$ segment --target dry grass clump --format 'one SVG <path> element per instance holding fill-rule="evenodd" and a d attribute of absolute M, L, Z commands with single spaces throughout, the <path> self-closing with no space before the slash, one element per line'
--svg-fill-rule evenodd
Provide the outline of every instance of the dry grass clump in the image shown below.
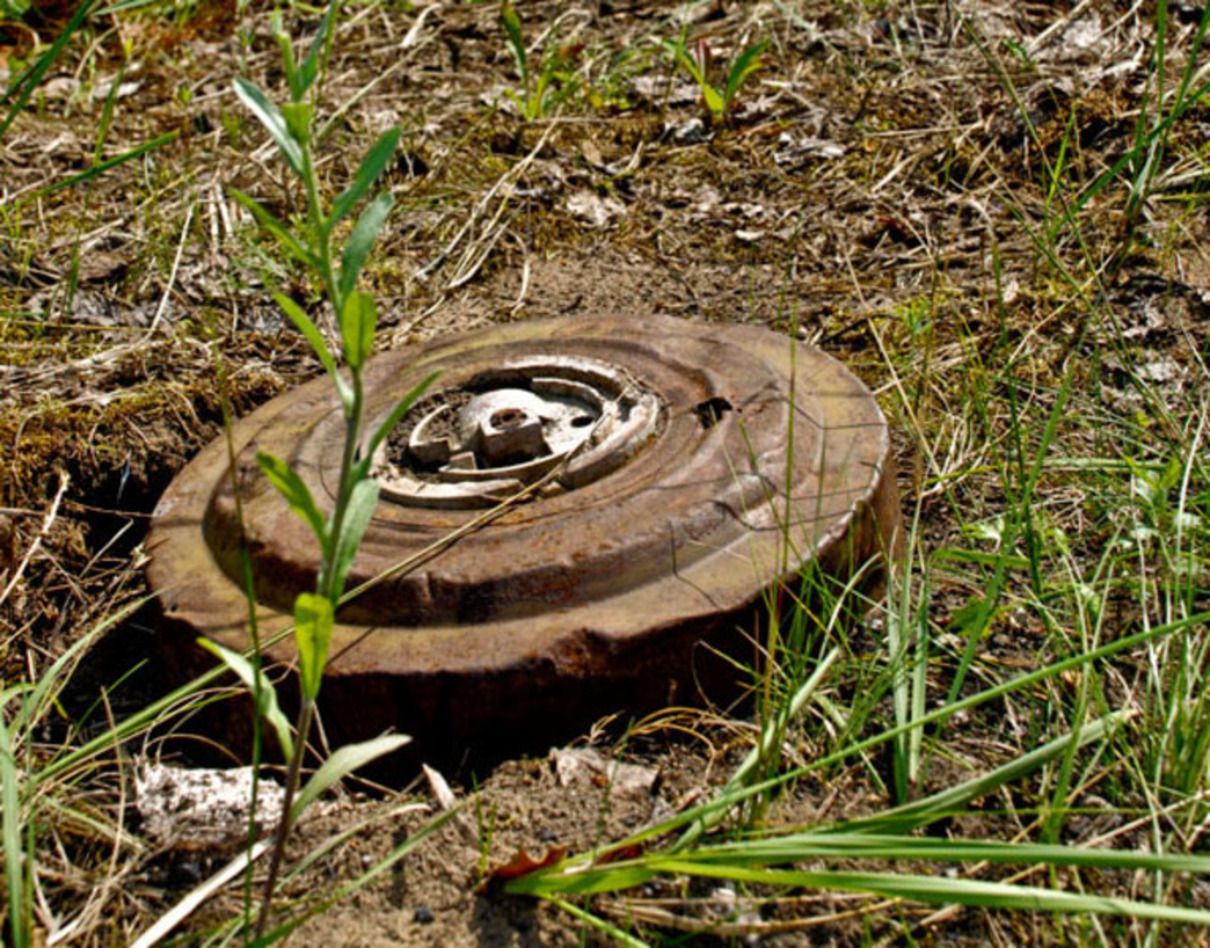
<path fill-rule="evenodd" d="M 1210 336 L 1210 228 L 1206 220 L 1207 69 L 1200 12 L 1190 4 L 927 2 L 882 3 L 532 3 L 520 7 L 532 61 L 548 50 L 568 52 L 558 105 L 526 122 L 504 92 L 520 82 L 494 5 L 357 5 L 341 19 L 325 86 L 320 175 L 332 192 L 348 180 L 367 145 L 392 124 L 405 134 L 387 181 L 398 209 L 366 276 L 381 304 L 384 348 L 495 321 L 633 311 L 771 324 L 839 354 L 877 390 L 896 428 L 905 511 L 913 529 L 912 578 L 867 628 L 810 640 L 838 658 L 784 734 L 785 766 L 813 767 L 756 808 L 769 831 L 855 820 L 987 774 L 1120 711 L 1114 726 L 929 821 L 931 836 L 1204 853 L 1210 701 L 1204 697 L 1210 491 L 1206 468 Z M 242 413 L 320 369 L 273 313 L 269 289 L 312 304 L 319 289 L 260 235 L 225 190 L 244 189 L 287 218 L 300 199 L 230 90 L 238 73 L 274 89 L 282 82 L 264 10 L 214 2 L 95 15 L 0 139 L 0 655 L 6 682 L 34 682 L 89 630 L 140 595 L 138 543 L 159 490 L 220 425 L 224 397 Z M 562 939 L 570 916 L 468 894 L 483 862 L 560 841 L 585 849 L 707 798 L 759 737 L 762 721 L 735 730 L 682 721 L 629 747 L 666 775 L 658 801 L 597 822 L 610 797 L 560 786 L 543 764 L 509 764 L 480 787 L 467 835 L 447 826 L 439 849 L 418 849 L 423 875 L 393 870 L 333 913 L 353 942 Z M 636 889 L 561 904 L 636 938 L 705 931 L 720 937 L 955 938 L 1043 941 L 1198 938 L 1196 931 L 1132 915 L 1100 922 L 1016 909 L 930 907 L 878 893 L 809 892 L 769 881 L 687 882 L 683 865 Z M 218 862 L 211 855 L 150 850 L 131 819 L 129 742 L 53 778 L 51 800 L 77 794 L 78 809 L 41 808 L 32 842 L 36 926 L 89 944 L 129 940 Z M 1208 908 L 1205 874 L 1111 867 L 1039 869 L 969 860 L 950 879 L 1024 882 L 1162 905 Z M 729 122 L 710 123 L 695 87 L 660 47 L 683 28 L 722 62 L 759 39 L 770 43 Z M 105 681 L 88 678 L 30 732 L 31 773 L 107 727 L 114 703 L 132 711 L 156 696 L 151 684 L 107 695 L 87 720 L 77 719 Z M 373 823 L 286 888 L 300 902 L 357 854 L 380 859 L 400 828 Z M 27 29 L 5 20 L 0 40 L 11 79 L 28 49 Z M 828 864 L 941 873 L 917 855 Z M 936 713 L 916 734 L 854 751 L 858 741 Z M 300 6 L 286 15 L 295 34 L 314 31 L 319 19 Z M 217 927 L 240 910 L 231 894 L 203 922 Z M 116 632 L 145 648 L 139 619 Z M 59 19 L 47 12 L 33 27 L 49 39 Z M 341 830 L 335 817 L 306 842 Z"/>

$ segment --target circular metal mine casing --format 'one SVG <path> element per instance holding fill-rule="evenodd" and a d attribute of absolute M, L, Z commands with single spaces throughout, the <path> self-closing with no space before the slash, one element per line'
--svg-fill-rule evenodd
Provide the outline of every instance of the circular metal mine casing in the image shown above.
<path fill-rule="evenodd" d="M 734 695 L 738 674 L 718 651 L 755 663 L 750 627 L 764 591 L 811 561 L 842 582 L 893 547 L 900 523 L 886 423 L 870 393 L 833 358 L 765 329 L 648 317 L 522 322 L 380 355 L 364 368 L 370 427 L 427 374 L 440 373 L 430 392 L 411 410 L 373 464 L 384 491 L 349 578 L 349 590 L 383 576 L 340 610 L 320 702 L 332 746 L 394 729 L 415 736 L 418 756 L 447 761 L 494 756 L 570 738 L 601 715 Z M 232 479 L 223 438 L 208 446 L 175 480 L 158 505 L 148 542 L 150 584 L 162 603 L 166 652 L 184 675 L 213 661 L 191 643 L 199 633 L 238 650 L 249 644 L 233 483 L 239 484 L 262 640 L 290 624 L 294 596 L 314 588 L 318 561 L 314 538 L 259 472 L 254 455 L 263 449 L 289 461 L 324 508 L 330 508 L 337 483 L 344 424 L 330 379 L 320 378 L 268 403 L 235 426 L 236 472 Z M 268 651 L 273 660 L 295 658 L 289 636 Z M 524 489 L 525 499 L 499 506 Z"/>

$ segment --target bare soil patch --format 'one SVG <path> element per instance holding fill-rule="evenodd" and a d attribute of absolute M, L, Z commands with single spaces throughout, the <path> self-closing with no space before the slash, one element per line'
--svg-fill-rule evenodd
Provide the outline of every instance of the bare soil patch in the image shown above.
<path fill-rule="evenodd" d="M 578 46 L 584 89 L 551 114 L 525 123 L 501 92 L 518 82 L 493 4 L 365 4 L 344 11 L 323 98 L 333 122 L 321 150 L 329 191 L 338 192 L 375 136 L 396 123 L 406 134 L 388 181 L 398 204 L 367 275 L 383 309 L 380 350 L 498 322 L 546 317 L 657 314 L 768 325 L 839 355 L 877 392 L 895 425 L 903 506 L 930 566 L 926 623 L 938 644 L 929 666 L 930 701 L 942 701 L 961 662 L 972 604 L 1002 580 L 1002 600 L 973 654 L 963 694 L 1055 660 L 1085 628 L 1061 594 L 1134 528 L 1131 465 L 1169 463 L 1171 443 L 1194 444 L 1210 358 L 1210 244 L 1204 147 L 1210 124 L 1204 100 L 1173 125 L 1142 211 L 1129 212 L 1129 167 L 1081 204 L 1088 187 L 1130 151 L 1151 105 L 1156 3 L 697 3 L 689 29 L 724 61 L 758 37 L 771 43 L 733 121 L 715 126 L 656 42 L 680 31 L 677 4 L 544 1 L 521 5 L 528 36 Z M 275 91 L 282 81 L 265 8 L 206 0 L 152 14 L 99 17 L 49 75 L 0 143 L 0 661 L 4 682 L 32 680 L 88 630 L 143 594 L 141 540 L 158 494 L 193 454 L 221 432 L 224 399 L 238 416 L 322 370 L 272 306 L 271 289 L 311 306 L 318 294 L 227 196 L 234 185 L 287 217 L 298 199 L 265 139 L 231 93 L 231 78 L 245 73 Z M 620 797 L 595 782 L 563 784 L 548 759 L 511 760 L 489 774 L 447 773 L 468 806 L 395 869 L 296 932 L 294 944 L 572 945 L 605 938 L 552 906 L 476 891 L 489 867 L 560 844 L 576 852 L 622 837 L 720 785 L 751 744 L 754 730 L 743 716 L 727 724 L 690 717 L 611 746 L 624 722 L 593 742 L 604 753 L 660 773 L 653 792 Z M 932 908 L 859 896 L 663 882 L 591 903 L 600 916 L 648 940 L 806 944 L 819 941 L 1054 942 L 1098 937 L 1080 922 L 1031 913 Z M 76 789 L 111 832 L 77 824 L 40 827 L 42 928 L 80 917 L 79 944 L 125 944 L 233 853 L 141 846 L 131 807 L 131 756 L 157 749 L 124 746 Z M 953 719 L 934 735 L 918 796 L 985 771 L 1063 732 L 1082 679 L 1077 673 Z M 299 831 L 298 853 L 401 798 L 430 809 L 366 828 L 286 887 L 290 899 L 322 894 L 368 867 L 441 808 L 421 782 L 394 797 L 354 787 Z M 109 689 L 151 646 L 150 614 L 141 611 L 105 637 L 64 700 L 73 713 L 106 696 L 82 729 L 62 720 L 42 735 L 48 746 L 80 740 L 163 691 L 154 666 Z M 1150 845 L 1149 827 L 1131 822 L 1155 802 L 1125 772 L 1146 768 L 1118 761 L 1082 770 L 1059 841 Z M 765 818 L 785 825 L 843 818 L 889 805 L 892 761 L 881 749 L 787 790 Z M 1046 534 L 1014 538 L 1025 558 L 1035 540 L 1056 557 L 1045 578 L 1014 562 L 1005 577 L 992 576 L 998 532 L 1022 500 L 1007 487 L 1032 463 L 1056 402 L 1064 404 L 1034 496 Z M 1031 836 L 1054 788 L 1034 774 L 938 832 L 1000 839 Z M 1140 629 L 1167 567 L 1148 562 L 1117 585 L 1090 580 L 1101 643 Z M 854 630 L 831 706 L 852 709 L 876 680 L 885 640 L 879 625 Z M 1089 703 L 1137 710 L 1151 656 L 1143 648 L 1115 659 Z M 786 742 L 788 763 L 823 754 L 843 726 L 814 706 Z M 1201 9 L 1171 3 L 1168 76 L 1177 83 Z M 173 140 L 74 187 L 54 187 L 102 159 L 171 132 Z M 189 943 L 240 910 L 236 884 L 185 925 Z M 27 50 L 26 28 L 0 22 L 0 68 L 13 72 Z M 1146 899 L 1142 884 L 1124 874 L 1080 877 L 1089 890 Z M 1174 903 L 1207 907 L 1206 880 L 1173 882 Z M 106 91 L 123 69 L 105 142 L 96 147 Z M 301 6 L 285 14 L 291 31 L 308 36 L 319 21 Z M 883 693 L 867 715 L 871 730 L 894 721 L 890 697 Z M 1191 818 L 1176 835 L 1203 853 L 1205 823 Z M 1206 584 L 1191 584 L 1188 611 L 1210 609 Z M 1127 941 L 1144 929 L 1115 921 L 1099 934 Z M 1205 485 L 1190 477 L 1189 512 L 1206 506 Z M 35 28 L 50 36 L 61 15 L 44 10 Z"/>

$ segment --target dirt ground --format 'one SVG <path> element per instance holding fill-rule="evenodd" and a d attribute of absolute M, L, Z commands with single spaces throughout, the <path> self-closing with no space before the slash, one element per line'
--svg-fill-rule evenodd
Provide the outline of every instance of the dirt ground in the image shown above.
<path fill-rule="evenodd" d="M 1013 358 L 1024 411 L 1040 431 L 1068 360 L 1084 362 L 1064 451 L 1100 444 L 1097 418 L 1150 413 L 1128 381 L 1141 373 L 1169 398 L 1172 421 L 1204 385 L 1210 335 L 1210 224 L 1203 199 L 1207 106 L 1172 126 L 1165 165 L 1145 214 L 1130 217 L 1120 180 L 1079 209 L 1083 243 L 1055 224 L 1062 206 L 1131 148 L 1146 101 L 1155 4 L 1108 0 L 1053 3 L 941 2 L 648 3 L 543 1 L 518 5 L 534 49 L 565 47 L 583 85 L 550 114 L 525 122 L 503 92 L 518 83 L 495 3 L 370 3 L 346 9 L 322 97 L 333 123 L 319 153 L 328 194 L 338 193 L 370 141 L 393 124 L 405 133 L 388 178 L 397 209 L 365 276 L 381 307 L 380 350 L 516 319 L 650 313 L 767 325 L 838 355 L 877 393 L 894 425 L 903 506 L 929 550 L 952 546 L 1007 507 L 1001 476 L 1009 419 L 1003 402 L 986 418 L 963 410 L 976 395 L 972 352 Z M 142 539 L 158 496 L 186 462 L 221 432 L 224 398 L 240 416 L 322 370 L 273 306 L 271 288 L 311 301 L 316 291 L 237 208 L 226 189 L 238 186 L 286 217 L 297 197 L 269 144 L 230 90 L 239 73 L 280 92 L 282 79 L 264 5 L 201 0 L 133 15 L 103 15 L 52 71 L 0 143 L 0 659 L 5 682 L 34 678 L 87 630 L 144 595 Z M 389 873 L 298 930 L 291 943 L 306 945 L 564 945 L 608 940 L 552 906 L 476 890 L 489 867 L 560 844 L 576 852 L 657 821 L 723 782 L 752 741 L 750 722 L 700 718 L 641 728 L 617 755 L 659 777 L 651 788 L 623 793 L 583 774 L 567 782 L 546 757 L 505 762 L 488 775 L 446 774 L 466 809 Z M 598 914 L 670 943 L 1013 943 L 1078 939 L 1082 930 L 1035 914 L 933 909 L 848 895 L 781 896 L 670 882 L 593 903 Z M 125 944 L 231 855 L 230 847 L 116 844 L 78 829 L 48 831 L 47 911 L 61 921 L 88 907 L 81 943 Z M 421 778 L 397 797 L 354 788 L 300 829 L 298 852 L 405 798 L 426 808 L 370 825 L 285 888 L 287 899 L 312 897 L 363 871 L 441 808 Z M 758 38 L 771 44 L 728 123 L 715 125 L 655 41 L 677 35 L 683 18 L 721 63 Z M 930 788 L 1032 746 L 1030 729 L 997 706 L 952 725 L 945 766 L 929 771 Z M 794 787 L 779 804 L 784 824 L 863 813 L 887 802 L 869 773 L 889 766 L 878 758 Z M 144 609 L 106 634 L 63 700 L 83 708 L 134 662 L 154 652 L 150 610 Z M 988 680 L 1044 661 L 1052 637 L 1036 616 L 1005 610 L 979 650 L 979 670 Z M 1105 502 L 1062 468 L 1047 485 L 1046 509 L 1085 556 L 1111 541 Z M 155 740 L 125 748 L 82 789 L 107 821 L 127 819 L 132 755 L 155 751 Z M 952 569 L 933 581 L 931 622 L 945 630 L 988 577 Z M 0 81 L 28 54 L 29 28 L 53 36 L 65 12 L 48 5 L 24 27 L 0 20 Z M 120 718 L 158 692 L 154 663 L 106 696 L 107 712 Z M 188 944 L 239 912 L 239 887 L 231 886 L 186 923 Z M 1191 3 L 1170 5 L 1174 76 L 1202 10 Z M 52 185 L 163 134 L 171 140 L 74 187 Z M 1074 283 L 1118 320 L 1117 340 L 1091 320 Z M 1113 599 L 1107 614 L 1113 635 L 1139 621 L 1135 603 Z M 72 742 L 104 727 L 100 713 L 80 733 L 59 720 L 39 739 Z M 288 29 L 307 37 L 319 19 L 302 5 L 285 12 Z M 978 831 L 1015 833 L 1015 816 L 989 815 Z M 98 141 L 109 83 L 119 81 L 105 140 Z M 1080 826 L 1088 838 L 1113 827 L 1093 816 Z"/>

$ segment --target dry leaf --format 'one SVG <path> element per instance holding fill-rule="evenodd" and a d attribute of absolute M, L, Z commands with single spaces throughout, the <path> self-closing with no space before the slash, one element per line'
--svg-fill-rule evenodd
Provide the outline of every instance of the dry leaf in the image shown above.
<path fill-rule="evenodd" d="M 535 860 L 524 849 L 520 849 L 509 861 L 493 869 L 478 887 L 476 891 L 483 892 L 507 881 L 522 877 L 540 869 L 554 865 L 563 860 L 567 852 L 567 846 L 557 845 L 549 848 L 542 858 Z"/>

